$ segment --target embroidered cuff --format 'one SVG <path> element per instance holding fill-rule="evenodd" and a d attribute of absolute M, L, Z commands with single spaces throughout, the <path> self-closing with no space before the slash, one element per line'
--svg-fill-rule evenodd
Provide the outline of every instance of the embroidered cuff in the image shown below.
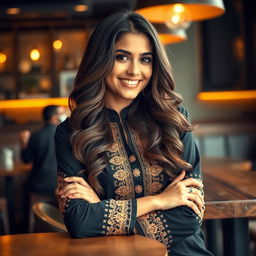
<path fill-rule="evenodd" d="M 129 234 L 133 234 L 134 224 L 135 226 L 136 214 L 136 201 L 135 199 L 125 200 L 116 200 L 110 199 L 112 200 L 107 200 L 105 204 L 105 212 L 103 222 L 103 227 L 102 233 L 105 235 L 114 235 Z"/>

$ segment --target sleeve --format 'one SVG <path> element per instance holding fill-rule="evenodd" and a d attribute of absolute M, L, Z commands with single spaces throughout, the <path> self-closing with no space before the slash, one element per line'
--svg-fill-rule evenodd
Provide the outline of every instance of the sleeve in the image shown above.
<path fill-rule="evenodd" d="M 63 216 L 64 222 L 71 236 L 76 238 L 110 235 L 133 234 L 136 218 L 137 207 L 135 199 L 125 200 L 115 200 L 111 199 L 102 201 L 98 203 L 89 203 L 84 200 L 78 199 L 66 199 L 58 198 L 59 206 Z M 84 166 L 74 158 L 72 151 L 72 147 L 69 141 L 71 131 L 63 127 L 65 123 L 62 123 L 57 129 L 55 135 L 55 143 L 58 171 L 58 186 L 64 186 L 65 184 L 63 178 L 70 176 L 77 176 L 77 174 Z"/>
<path fill-rule="evenodd" d="M 175 208 L 163 211 L 154 211 L 147 214 L 138 218 L 137 219 L 135 228 L 137 233 L 157 240 L 163 243 L 168 249 L 175 244 L 180 241 L 196 233 L 199 229 L 202 221 L 200 217 L 190 208 L 185 206 L 181 206 Z M 184 146 L 184 150 L 182 158 L 192 165 L 192 170 L 186 172 L 186 178 L 190 178 L 190 177 L 201 180 L 201 176 L 200 159 L 199 152 L 192 132 L 185 132 L 181 137 L 182 142 Z M 186 110 L 182 109 L 182 113 L 188 118 L 189 118 Z"/>
<path fill-rule="evenodd" d="M 23 162 L 26 163 L 32 162 L 34 159 L 33 151 L 34 139 L 34 135 L 33 133 L 29 139 L 29 141 L 27 147 L 21 150 L 21 152 L 20 156 Z"/>

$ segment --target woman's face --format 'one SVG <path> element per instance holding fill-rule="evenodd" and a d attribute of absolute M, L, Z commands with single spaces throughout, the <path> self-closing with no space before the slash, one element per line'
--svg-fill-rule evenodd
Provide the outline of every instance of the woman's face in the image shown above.
<path fill-rule="evenodd" d="M 152 57 L 153 56 L 151 43 L 145 34 L 141 33 L 125 33 L 115 45 L 115 60 L 113 68 L 111 72 L 105 79 L 106 85 L 105 104 L 106 106 L 115 110 L 119 113 L 122 109 L 130 104 L 147 85 L 151 77 L 152 73 L 153 60 Z"/>

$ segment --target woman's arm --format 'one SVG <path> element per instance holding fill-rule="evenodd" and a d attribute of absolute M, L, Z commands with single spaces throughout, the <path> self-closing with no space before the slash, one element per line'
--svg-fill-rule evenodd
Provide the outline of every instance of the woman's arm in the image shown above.
<path fill-rule="evenodd" d="M 185 171 L 183 171 L 163 192 L 157 195 L 151 196 L 142 197 L 137 199 L 137 217 L 141 216 L 155 210 L 166 210 L 174 208 L 180 206 L 187 206 L 191 208 L 199 217 L 204 209 L 204 201 L 203 196 L 200 190 L 203 186 L 202 183 L 192 178 L 185 179 Z M 97 194 L 83 178 L 79 177 L 69 177 L 64 179 L 65 181 L 71 183 L 61 189 L 58 189 L 58 194 L 61 198 L 78 199 L 82 199 L 90 203 L 96 203 L 101 202 Z"/>
<path fill-rule="evenodd" d="M 67 120 L 58 127 L 55 134 L 55 143 L 58 171 L 58 188 L 57 188 L 59 207 L 62 213 L 64 222 L 69 232 L 72 237 L 89 237 L 107 235 L 134 234 L 134 230 L 136 219 L 136 214 L 137 208 L 136 199 L 122 200 L 114 200 L 112 199 L 100 201 L 98 197 L 94 194 L 93 196 L 88 196 L 88 200 L 93 199 L 93 203 L 89 203 L 87 200 L 67 197 L 61 195 L 59 192 L 67 187 L 69 188 L 75 185 L 77 186 L 77 182 L 70 182 L 65 178 L 76 176 L 79 171 L 85 167 L 82 164 L 74 158 L 72 151 L 72 147 L 69 141 L 71 131 L 68 124 L 68 120 Z"/>

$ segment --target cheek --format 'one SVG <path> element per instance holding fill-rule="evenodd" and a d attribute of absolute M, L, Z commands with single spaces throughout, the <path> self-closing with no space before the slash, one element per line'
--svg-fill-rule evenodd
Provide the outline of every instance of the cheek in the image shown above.
<path fill-rule="evenodd" d="M 152 66 L 150 67 L 148 67 L 145 71 L 144 73 L 146 78 L 147 78 L 149 81 L 152 75 L 153 71 L 153 70 Z"/>

